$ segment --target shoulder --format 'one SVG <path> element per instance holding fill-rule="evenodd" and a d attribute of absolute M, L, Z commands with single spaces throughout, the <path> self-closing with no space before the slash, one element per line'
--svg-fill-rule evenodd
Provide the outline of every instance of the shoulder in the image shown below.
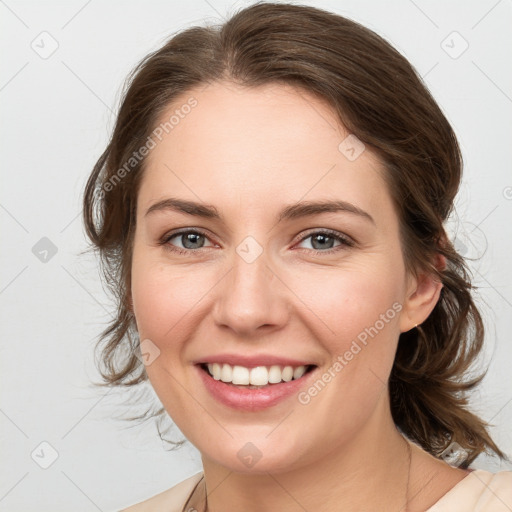
<path fill-rule="evenodd" d="M 480 512 L 510 512 L 512 509 L 512 471 L 502 471 L 494 473 L 485 470 L 475 469 L 446 494 L 433 506 L 426 512 L 466 512 L 476 510 Z"/>
<path fill-rule="evenodd" d="M 204 472 L 200 472 L 184 480 L 171 488 L 156 495 L 146 500 L 123 509 L 118 512 L 155 512 L 163 510 L 170 512 L 180 512 L 196 485 L 202 478 Z"/>

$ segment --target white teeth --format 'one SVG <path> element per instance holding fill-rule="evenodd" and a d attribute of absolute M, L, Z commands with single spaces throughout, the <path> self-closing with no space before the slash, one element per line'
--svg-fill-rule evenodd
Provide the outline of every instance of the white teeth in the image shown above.
<path fill-rule="evenodd" d="M 250 368 L 237 365 L 233 366 L 227 364 L 211 363 L 206 365 L 210 374 L 216 380 L 220 380 L 226 383 L 231 383 L 235 385 L 265 386 L 269 384 L 276 384 L 283 381 L 288 382 L 294 379 L 298 379 L 304 375 L 307 367 L 303 365 L 298 367 L 273 365 L 269 367 L 261 366 Z"/>
<path fill-rule="evenodd" d="M 283 369 L 282 374 L 282 379 L 286 382 L 288 382 L 292 380 L 293 378 L 293 374 L 294 370 L 291 366 L 287 366 Z"/>
<path fill-rule="evenodd" d="M 222 367 L 220 374 L 220 379 L 224 382 L 231 382 L 232 380 L 232 368 L 229 364 L 224 364 Z"/>
<path fill-rule="evenodd" d="M 271 383 L 277 383 L 281 382 L 282 378 L 282 376 L 281 367 L 275 365 L 270 367 L 269 371 L 269 375 L 268 382 Z"/>
<path fill-rule="evenodd" d="M 267 367 L 261 366 L 259 367 L 255 367 L 250 370 L 250 385 L 268 385 L 268 372 Z"/>
<path fill-rule="evenodd" d="M 301 377 L 305 372 L 306 371 L 306 367 L 305 366 L 296 367 L 293 373 L 293 379 L 297 379 Z"/>
<path fill-rule="evenodd" d="M 232 378 L 231 382 L 236 385 L 249 385 L 249 369 L 241 366 L 234 366 L 232 370 Z"/>
<path fill-rule="evenodd" d="M 211 375 L 214 375 L 214 377 L 216 380 L 220 380 L 221 369 L 221 365 L 217 364 L 219 363 L 214 363 L 212 366 L 212 368 L 208 367 Z"/>

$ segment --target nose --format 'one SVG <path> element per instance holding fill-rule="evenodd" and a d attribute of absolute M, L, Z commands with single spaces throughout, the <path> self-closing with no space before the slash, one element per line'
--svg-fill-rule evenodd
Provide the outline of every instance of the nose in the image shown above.
<path fill-rule="evenodd" d="M 247 261 L 234 250 L 231 269 L 216 289 L 216 294 L 213 314 L 216 325 L 224 329 L 230 329 L 237 337 L 254 338 L 281 328 L 288 322 L 290 309 L 289 296 L 290 292 L 283 281 L 275 270 L 271 268 L 272 264 L 265 251 L 252 262 Z"/>

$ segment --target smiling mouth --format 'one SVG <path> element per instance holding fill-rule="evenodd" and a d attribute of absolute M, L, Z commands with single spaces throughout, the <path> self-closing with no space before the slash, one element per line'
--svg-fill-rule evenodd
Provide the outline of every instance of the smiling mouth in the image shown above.
<path fill-rule="evenodd" d="M 213 379 L 234 387 L 242 389 L 257 389 L 269 387 L 300 379 L 318 367 L 312 364 L 295 367 L 288 366 L 283 367 L 278 365 L 270 366 L 262 366 L 250 369 L 244 367 L 219 364 L 214 365 L 212 364 L 202 363 L 198 365 L 206 374 Z M 255 369 L 255 373 L 251 372 Z M 229 368 L 222 368 L 228 366 Z"/>

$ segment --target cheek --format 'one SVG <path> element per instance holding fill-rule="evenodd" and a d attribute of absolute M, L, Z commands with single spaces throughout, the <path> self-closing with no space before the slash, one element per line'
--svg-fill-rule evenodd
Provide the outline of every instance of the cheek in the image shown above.
<path fill-rule="evenodd" d="M 326 278 L 325 272 L 311 273 L 301 279 L 296 278 L 294 285 L 298 296 L 307 297 L 306 303 L 312 314 L 308 316 L 315 319 L 308 325 L 312 335 L 330 357 L 314 385 L 298 398 L 304 406 L 304 413 L 308 412 L 324 425 L 325 436 L 339 443 L 341 431 L 348 436 L 357 431 L 364 424 L 382 396 L 393 364 L 399 333 L 399 318 L 402 307 L 400 275 L 382 272 L 385 266 L 363 269 L 354 267 L 344 272 L 338 269 Z"/>
<path fill-rule="evenodd" d="M 172 333 L 183 329 L 188 322 L 183 321 L 189 314 L 194 315 L 194 310 L 204 292 L 204 283 L 198 274 L 189 271 L 180 266 L 174 267 L 154 262 L 142 255 L 138 258 L 135 252 L 132 268 L 132 295 L 134 311 L 140 336 L 154 340 L 157 344 L 170 336 L 177 338 Z"/>
<path fill-rule="evenodd" d="M 343 353 L 355 338 L 363 340 L 369 329 L 374 338 L 377 334 L 375 328 L 382 337 L 394 336 L 398 331 L 399 312 L 401 308 L 402 292 L 403 285 L 399 272 L 393 272 L 384 265 L 353 266 L 341 269 L 319 269 L 298 274 L 293 279 L 291 287 L 304 302 L 316 320 L 316 325 L 322 329 L 317 331 L 318 339 L 329 340 L 330 352 Z"/>
<path fill-rule="evenodd" d="M 190 376 L 186 372 L 185 347 L 197 328 L 197 323 L 195 319 L 200 312 L 200 300 L 204 293 L 204 281 L 198 273 L 194 273 L 179 266 L 174 267 L 153 261 L 147 253 L 139 255 L 134 252 L 132 271 L 132 293 L 133 307 L 142 348 L 145 340 L 151 340 L 150 347 L 156 346 L 158 350 L 152 348 L 153 353 L 159 354 L 145 369 L 152 386 L 170 415 L 186 428 L 181 422 L 186 420 L 186 412 L 190 407 L 190 396 L 182 390 L 193 388 L 187 380 Z"/>
<path fill-rule="evenodd" d="M 320 384 L 322 399 L 316 400 L 314 389 L 304 397 L 304 403 L 314 402 L 315 413 L 326 418 L 333 415 L 349 429 L 359 424 L 374 407 L 388 379 L 393 363 L 400 331 L 399 320 L 402 307 L 401 282 L 399 273 L 390 271 L 386 264 L 372 266 L 347 268 L 342 271 L 338 269 L 326 277 L 325 270 L 311 273 L 301 280 L 297 279 L 294 284 L 298 296 L 307 297 L 306 303 L 314 315 L 308 315 L 315 319 L 309 325 L 311 334 L 330 357 L 321 379 L 327 385 Z M 339 403 L 343 397 L 343 409 L 328 407 Z"/>

